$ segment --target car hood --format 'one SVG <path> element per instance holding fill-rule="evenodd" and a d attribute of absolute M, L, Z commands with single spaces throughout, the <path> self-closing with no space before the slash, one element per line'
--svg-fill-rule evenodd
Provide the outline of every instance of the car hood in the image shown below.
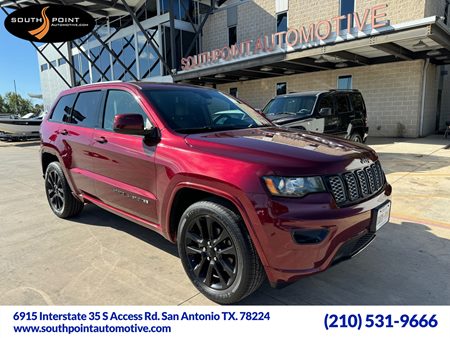
<path fill-rule="evenodd" d="M 285 128 L 270 127 L 195 134 L 186 136 L 185 141 L 192 148 L 202 152 L 214 154 L 223 157 L 232 158 L 249 163 L 255 163 L 265 166 L 267 171 L 282 175 L 298 175 L 300 170 L 302 174 L 326 174 L 342 172 L 364 167 L 377 160 L 377 155 L 371 148 L 342 139 L 326 135 L 309 132 L 298 131 Z"/>

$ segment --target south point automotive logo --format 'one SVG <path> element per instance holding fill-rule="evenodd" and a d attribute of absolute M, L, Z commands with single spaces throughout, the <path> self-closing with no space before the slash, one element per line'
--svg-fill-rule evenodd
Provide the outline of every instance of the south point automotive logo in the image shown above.
<path fill-rule="evenodd" d="M 92 31 L 95 26 L 95 20 L 91 15 L 78 7 L 61 5 L 47 5 L 34 5 L 18 9 L 7 16 L 4 23 L 5 27 L 10 33 L 19 38 L 31 41 L 49 43 L 70 41 L 81 37 Z"/>

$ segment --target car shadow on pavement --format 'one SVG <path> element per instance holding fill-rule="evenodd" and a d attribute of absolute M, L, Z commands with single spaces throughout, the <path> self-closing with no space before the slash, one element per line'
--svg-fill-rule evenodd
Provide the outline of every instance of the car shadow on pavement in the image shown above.
<path fill-rule="evenodd" d="M 107 227 L 124 232 L 149 244 L 174 256 L 178 257 L 178 254 L 176 245 L 171 243 L 155 231 L 151 230 L 106 211 L 92 204 L 87 204 L 80 215 L 70 220 L 73 221 L 94 226 Z"/>
<path fill-rule="evenodd" d="M 403 222 L 401 224 L 389 223 L 380 230 L 374 242 L 359 255 L 322 273 L 304 278 L 282 289 L 272 289 L 267 280 L 259 290 L 238 304 L 243 305 L 412 305 L 433 305 L 450 304 L 450 288 L 448 282 L 450 278 L 450 228 L 432 228 L 419 223 Z M 93 205 L 87 205 L 81 215 L 73 219 L 73 221 L 94 226 L 108 227 L 125 232 L 171 255 L 178 257 L 177 248 L 157 233 L 109 213 Z"/>
<path fill-rule="evenodd" d="M 272 289 L 267 283 L 257 292 L 241 302 L 241 305 L 273 304 L 308 305 L 450 305 L 450 289 L 449 285 L 450 275 L 449 263 L 450 259 L 450 228 L 437 228 L 431 229 L 426 225 L 415 223 L 403 222 L 399 224 L 389 223 L 382 228 L 373 243 L 359 255 L 320 274 L 304 278 L 286 288 L 278 290 Z"/>

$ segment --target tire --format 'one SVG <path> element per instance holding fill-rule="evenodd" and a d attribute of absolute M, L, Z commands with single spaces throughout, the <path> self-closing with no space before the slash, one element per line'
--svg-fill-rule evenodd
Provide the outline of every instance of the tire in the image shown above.
<path fill-rule="evenodd" d="M 70 188 L 65 177 L 59 162 L 52 162 L 47 167 L 45 175 L 45 187 L 47 199 L 50 206 L 55 215 L 61 218 L 69 218 L 78 215 L 82 210 L 84 206 L 84 203 L 80 201 L 73 196 Z"/>
<path fill-rule="evenodd" d="M 205 200 L 193 204 L 185 210 L 181 218 L 178 230 L 178 250 L 184 268 L 188 276 L 196 288 L 209 299 L 220 304 L 228 304 L 235 303 L 246 297 L 259 288 L 266 276 L 261 263 L 240 215 L 219 202 L 212 200 Z"/>
<path fill-rule="evenodd" d="M 362 137 L 360 133 L 354 132 L 356 133 L 354 133 L 350 136 L 350 140 L 357 143 L 363 143 L 363 141 Z"/>

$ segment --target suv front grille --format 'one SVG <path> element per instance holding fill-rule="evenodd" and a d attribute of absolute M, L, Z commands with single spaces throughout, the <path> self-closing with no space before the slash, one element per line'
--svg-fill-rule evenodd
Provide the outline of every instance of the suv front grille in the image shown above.
<path fill-rule="evenodd" d="M 384 185 L 385 181 L 385 177 L 379 161 L 378 161 L 373 164 L 362 169 L 337 175 L 325 177 L 326 183 L 336 202 L 339 206 L 353 204 L 374 195 L 379 192 Z"/>

